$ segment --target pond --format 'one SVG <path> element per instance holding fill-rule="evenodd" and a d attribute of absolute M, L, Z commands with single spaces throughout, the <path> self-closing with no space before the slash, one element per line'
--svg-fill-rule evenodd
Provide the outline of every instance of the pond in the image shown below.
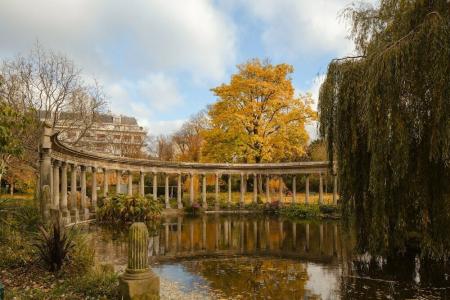
<path fill-rule="evenodd" d="M 364 299 L 442 299 L 450 296 L 450 275 L 444 267 L 435 266 L 431 269 L 423 264 L 418 258 L 389 260 L 381 258 L 371 258 L 369 254 L 356 255 L 354 249 L 354 235 L 337 221 L 294 221 L 262 216 L 239 215 L 208 215 L 195 218 L 185 216 L 162 219 L 160 224 L 154 226 L 151 230 L 149 253 L 152 270 L 161 277 L 161 298 L 172 299 Z M 96 250 L 96 262 L 103 264 L 112 264 L 116 270 L 123 271 L 127 262 L 127 245 L 126 232 L 98 226 L 90 226 L 91 240 Z"/>

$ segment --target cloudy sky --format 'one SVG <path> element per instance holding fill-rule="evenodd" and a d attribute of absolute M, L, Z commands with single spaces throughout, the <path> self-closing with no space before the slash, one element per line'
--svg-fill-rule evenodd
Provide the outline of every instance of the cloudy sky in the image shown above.
<path fill-rule="evenodd" d="M 37 40 L 45 47 L 66 54 L 81 68 L 86 78 L 96 77 L 103 86 L 112 112 L 137 117 L 140 123 L 148 128 L 151 134 L 169 133 L 177 128 L 190 116 L 216 100 L 209 89 L 229 80 L 231 74 L 236 71 L 236 65 L 252 58 L 268 58 L 274 63 L 286 62 L 294 66 L 293 82 L 298 93 L 310 91 L 315 96 L 328 63 L 333 58 L 351 54 L 353 49 L 352 43 L 346 39 L 348 26 L 338 15 L 352 1 L 342 0 L 129 0 L 0 0 L 0 59 L 13 57 L 18 53 L 27 53 Z"/>

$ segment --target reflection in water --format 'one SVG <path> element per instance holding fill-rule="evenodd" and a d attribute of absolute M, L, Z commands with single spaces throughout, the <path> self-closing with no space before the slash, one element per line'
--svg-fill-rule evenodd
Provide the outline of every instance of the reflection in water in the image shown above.
<path fill-rule="evenodd" d="M 423 268 L 419 258 L 412 258 L 412 267 L 402 261 L 388 261 L 378 258 L 378 263 L 368 255 L 357 256 L 353 255 L 353 235 L 342 231 L 339 222 L 295 222 L 276 218 L 243 216 L 204 216 L 198 218 L 176 217 L 163 219 L 159 228 L 150 239 L 149 255 L 155 271 L 162 277 L 185 284 L 187 290 L 197 289 L 206 294 L 212 291 L 221 297 L 235 298 L 240 295 L 244 298 L 299 299 L 355 299 L 421 297 L 441 297 L 446 295 L 448 283 L 444 277 L 445 271 L 423 274 L 427 269 Z M 126 264 L 127 252 L 126 233 L 103 228 L 93 228 L 92 241 L 95 245 L 97 262 L 114 264 L 119 269 L 123 269 Z M 420 280 L 427 277 L 427 281 Z"/>

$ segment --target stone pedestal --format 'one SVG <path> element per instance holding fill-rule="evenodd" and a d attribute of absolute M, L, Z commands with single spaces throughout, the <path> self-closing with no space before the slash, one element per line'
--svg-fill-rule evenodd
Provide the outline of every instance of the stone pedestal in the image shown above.
<path fill-rule="evenodd" d="M 150 269 L 140 271 L 130 270 L 126 269 L 128 270 L 120 277 L 119 282 L 119 286 L 120 292 L 124 300 L 147 300 L 160 299 L 159 295 L 160 285 L 160 281 L 158 276 L 153 273 Z"/>

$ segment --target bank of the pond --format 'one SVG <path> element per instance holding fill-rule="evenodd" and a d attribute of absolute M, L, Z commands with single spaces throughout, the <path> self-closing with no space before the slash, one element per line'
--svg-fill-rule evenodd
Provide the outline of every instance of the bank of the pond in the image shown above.
<path fill-rule="evenodd" d="M 270 202 L 272 203 L 250 204 L 246 204 L 242 206 L 235 204 L 228 206 L 222 206 L 218 208 L 211 206 L 207 209 L 203 209 L 200 205 L 196 204 L 186 207 L 184 211 L 171 209 L 163 211 L 163 215 L 173 215 L 185 213 L 189 215 L 210 214 L 257 214 L 278 216 L 286 218 L 297 219 L 340 219 L 341 215 L 339 206 L 331 205 L 307 204 L 283 204 L 279 202 Z"/>
<path fill-rule="evenodd" d="M 113 299 L 118 297 L 118 274 L 109 268 L 95 265 L 93 257 L 94 250 L 85 240 L 86 233 L 76 228 L 64 229 L 55 232 L 54 228 L 41 221 L 39 210 L 35 207 L 33 199 L 28 198 L 2 198 L 0 203 L 0 282 L 4 285 L 5 293 L 5 299 L 71 299 L 102 298 Z M 50 271 L 57 263 L 57 256 L 63 256 L 62 267 L 58 270 Z"/>

